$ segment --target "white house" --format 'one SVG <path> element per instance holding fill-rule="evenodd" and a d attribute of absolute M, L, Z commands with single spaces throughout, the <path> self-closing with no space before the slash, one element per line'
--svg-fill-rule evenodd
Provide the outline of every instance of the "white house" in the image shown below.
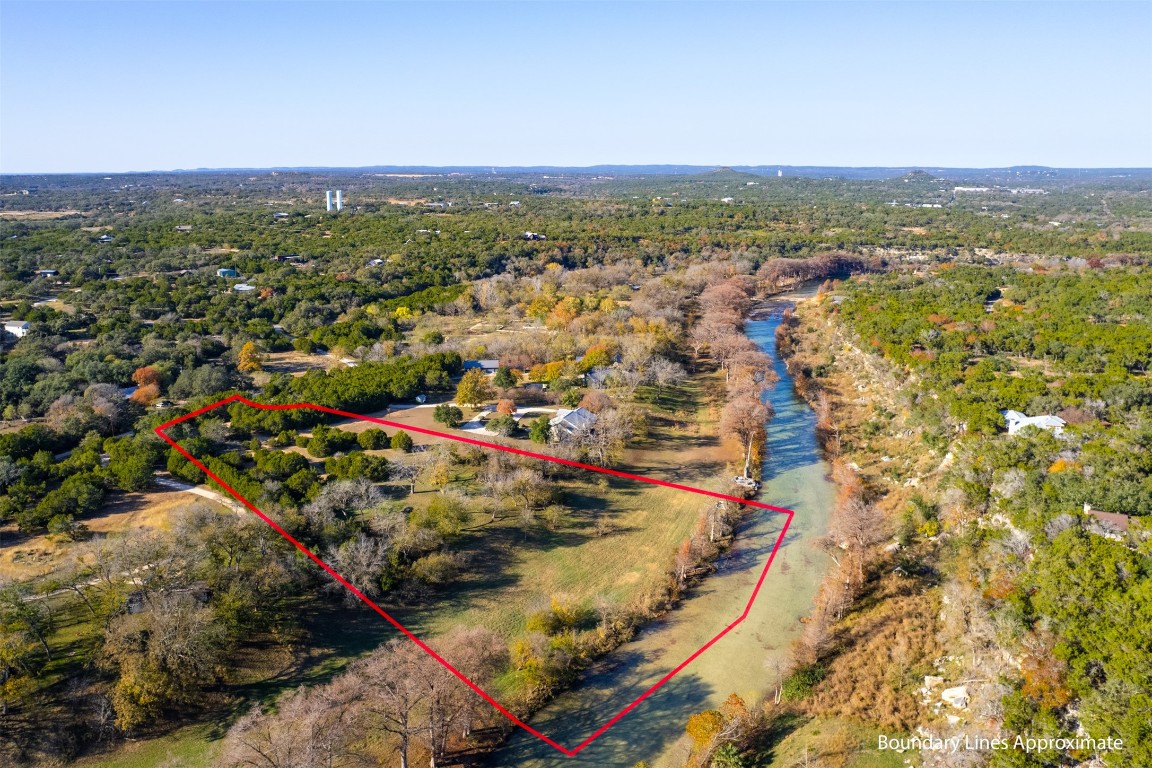
<path fill-rule="evenodd" d="M 4 323 L 4 332 L 17 338 L 23 338 L 29 333 L 30 325 L 29 321 L 9 321 Z"/>
<path fill-rule="evenodd" d="M 581 407 L 572 410 L 564 409 L 559 409 L 556 416 L 549 420 L 553 440 L 561 441 L 578 431 L 596 422 L 598 416 Z"/>
<path fill-rule="evenodd" d="M 1033 417 L 1029 417 L 1022 413 L 1014 410 L 1005 410 L 1000 412 L 1005 418 L 1008 434 L 1014 435 L 1024 428 L 1030 426 L 1050 431 L 1057 436 L 1062 435 L 1066 422 L 1058 416 L 1047 414 Z"/>
<path fill-rule="evenodd" d="M 256 286 L 244 283 L 240 283 L 233 286 L 233 290 L 237 292 L 248 292 L 256 290 Z"/>

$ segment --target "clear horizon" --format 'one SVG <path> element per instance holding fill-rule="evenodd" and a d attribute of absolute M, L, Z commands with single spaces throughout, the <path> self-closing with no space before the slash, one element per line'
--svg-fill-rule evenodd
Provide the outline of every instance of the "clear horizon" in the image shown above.
<path fill-rule="evenodd" d="M 1145 86 L 1152 78 L 1152 4 L 1136 2 L 708 3 L 511 3 L 5 2 L 0 5 L 0 174 L 109 173 L 208 169 L 547 166 L 639 165 L 996 168 L 1036 165 L 1058 168 L 1152 168 L 1152 105 Z"/>
<path fill-rule="evenodd" d="M 908 165 L 861 166 L 857 165 L 794 165 L 771 163 L 754 165 L 744 164 L 728 164 L 646 163 L 642 164 L 602 163 L 584 166 L 562 166 L 550 164 L 504 166 L 487 164 L 431 165 L 425 162 L 407 165 L 383 164 L 356 166 L 256 166 L 139 169 L 127 170 L 54 171 L 12 171 L 0 170 L 0 176 L 64 176 L 156 174 L 236 173 L 265 171 L 315 173 L 387 169 L 399 171 L 422 170 L 432 171 L 473 170 L 483 173 L 489 169 L 498 171 L 527 172 L 551 170 L 576 172 L 604 168 L 648 168 L 671 167 L 705 171 L 728 168 L 738 170 L 746 168 L 782 169 L 797 168 L 824 170 L 921 170 L 1004 171 L 1016 168 L 1035 168 L 1060 171 L 1106 171 L 1110 170 L 1152 172 L 1152 166 L 1046 166 L 1030 164 L 978 167 L 974 166 Z"/>

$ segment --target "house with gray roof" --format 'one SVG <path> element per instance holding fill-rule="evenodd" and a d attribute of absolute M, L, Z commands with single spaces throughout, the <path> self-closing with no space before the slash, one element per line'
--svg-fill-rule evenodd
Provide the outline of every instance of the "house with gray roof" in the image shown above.
<path fill-rule="evenodd" d="M 559 409 L 556 416 L 549 420 L 553 441 L 563 441 L 575 433 L 590 426 L 596 422 L 598 417 L 593 413 L 581 407 L 574 409 Z"/>

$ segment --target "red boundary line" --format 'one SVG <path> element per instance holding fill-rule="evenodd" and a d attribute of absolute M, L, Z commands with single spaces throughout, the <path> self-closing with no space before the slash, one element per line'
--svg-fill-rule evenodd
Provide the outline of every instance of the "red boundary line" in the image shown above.
<path fill-rule="evenodd" d="M 155 428 L 156 434 L 189 460 L 284 538 L 398 630 L 410 639 L 515 724 L 567 756 L 573 757 L 590 744 L 714 644 L 746 619 L 758 594 L 795 514 L 792 510 L 724 494 L 583 463 L 479 440 L 307 403 L 285 404 L 260 404 L 237 394 L 173 419 Z M 372 422 L 401 429 L 565 465 L 645 483 L 662 486 L 785 514 L 787 518 L 742 614 L 735 620 L 576 746 L 570 750 L 519 719 L 443 658 L 269 517 L 218 477 L 165 433 L 168 428 L 196 417 L 230 402 L 239 402 L 261 410 L 290 410 L 311 409 L 348 418 Z"/>

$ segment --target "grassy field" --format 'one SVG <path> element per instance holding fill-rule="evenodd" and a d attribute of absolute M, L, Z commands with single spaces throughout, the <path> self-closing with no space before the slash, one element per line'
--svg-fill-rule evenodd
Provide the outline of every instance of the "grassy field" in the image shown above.
<path fill-rule="evenodd" d="M 469 558 L 468 574 L 457 586 L 438 595 L 434 606 L 397 610 L 400 619 L 421 635 L 434 636 L 460 624 L 485 626 L 510 638 L 522 633 L 525 616 L 548 607 L 552 596 L 591 606 L 599 599 L 618 604 L 649 588 L 664 577 L 676 547 L 690 532 L 701 510 L 714 503 L 706 497 L 645 483 L 590 474 L 564 483 L 569 522 L 555 531 L 538 526 L 527 527 L 515 516 L 473 529 L 453 545 L 453 549 Z M 627 453 L 620 469 L 641 475 L 714 490 L 722 489 L 726 461 L 737 453 L 722 446 L 717 434 L 715 416 L 704 394 L 711 390 L 709 378 L 701 378 L 667 395 L 655 412 L 648 435 Z M 411 409 L 388 414 L 387 419 L 432 426 L 429 409 Z M 412 505 L 426 504 L 436 492 L 424 489 L 406 501 Z M 596 535 L 597 521 L 609 521 L 614 533 Z M 540 448 L 524 441 L 525 447 Z"/>

